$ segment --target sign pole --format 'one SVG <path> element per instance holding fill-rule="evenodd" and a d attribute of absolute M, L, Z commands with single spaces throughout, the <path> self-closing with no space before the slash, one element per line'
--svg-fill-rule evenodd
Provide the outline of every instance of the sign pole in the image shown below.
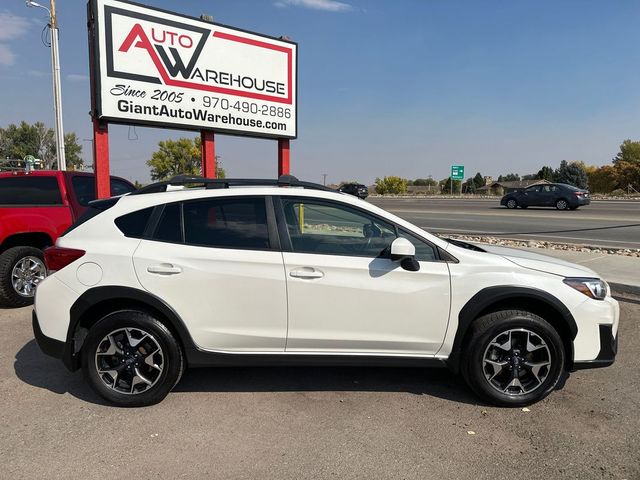
<path fill-rule="evenodd" d="M 93 117 L 93 148 L 94 168 L 96 191 L 96 198 L 99 199 L 109 198 L 111 196 L 110 187 L 109 143 L 108 136 L 108 124 Z"/>
<path fill-rule="evenodd" d="M 215 151 L 215 135 L 213 131 L 207 130 L 201 130 L 201 153 L 202 177 L 214 179 L 217 178 Z"/>
<path fill-rule="evenodd" d="M 278 139 L 278 176 L 285 175 L 290 175 L 290 143 L 289 139 L 284 139 L 280 138 L 282 139 Z"/>

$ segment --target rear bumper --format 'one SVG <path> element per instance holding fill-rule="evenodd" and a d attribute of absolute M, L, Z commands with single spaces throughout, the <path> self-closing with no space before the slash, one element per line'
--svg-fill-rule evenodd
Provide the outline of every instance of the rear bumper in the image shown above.
<path fill-rule="evenodd" d="M 34 335 L 38 345 L 43 352 L 48 355 L 59 359 L 63 359 L 66 346 L 65 342 L 48 337 L 42 333 L 35 309 L 32 313 L 32 324 Z"/>
<path fill-rule="evenodd" d="M 574 362 L 572 370 L 577 370 L 593 368 L 600 368 L 609 366 L 613 364 L 617 353 L 618 343 L 618 336 L 613 333 L 613 325 L 599 325 L 600 349 L 598 356 L 594 360 L 580 361 Z"/>

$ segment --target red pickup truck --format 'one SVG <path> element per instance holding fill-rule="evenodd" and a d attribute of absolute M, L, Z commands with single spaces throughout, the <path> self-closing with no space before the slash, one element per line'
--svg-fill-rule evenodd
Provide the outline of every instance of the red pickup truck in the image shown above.
<path fill-rule="evenodd" d="M 95 177 L 91 173 L 38 170 L 30 172 L 0 172 L 0 304 L 7 306 L 24 306 L 32 303 L 36 284 L 46 277 L 46 270 L 43 258 L 43 249 L 54 244 L 56 240 L 86 209 L 90 201 L 95 199 Z M 111 176 L 111 196 L 120 195 L 136 190 L 133 184 L 121 178 Z"/>

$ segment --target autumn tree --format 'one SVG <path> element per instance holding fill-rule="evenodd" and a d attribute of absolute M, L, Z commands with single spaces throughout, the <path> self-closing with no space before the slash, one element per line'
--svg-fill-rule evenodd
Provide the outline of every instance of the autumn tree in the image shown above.
<path fill-rule="evenodd" d="M 375 183 L 375 187 L 376 193 L 383 195 L 386 194 L 402 194 L 407 192 L 407 180 L 397 176 L 385 176 L 383 179 L 376 178 Z"/>

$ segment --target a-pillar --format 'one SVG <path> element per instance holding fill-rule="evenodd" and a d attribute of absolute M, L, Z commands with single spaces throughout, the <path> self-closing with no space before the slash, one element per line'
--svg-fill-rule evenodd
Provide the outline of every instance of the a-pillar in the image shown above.
<path fill-rule="evenodd" d="M 214 179 L 216 178 L 215 140 L 215 136 L 213 131 L 205 130 L 201 130 L 201 150 L 202 172 L 202 177 Z"/>

